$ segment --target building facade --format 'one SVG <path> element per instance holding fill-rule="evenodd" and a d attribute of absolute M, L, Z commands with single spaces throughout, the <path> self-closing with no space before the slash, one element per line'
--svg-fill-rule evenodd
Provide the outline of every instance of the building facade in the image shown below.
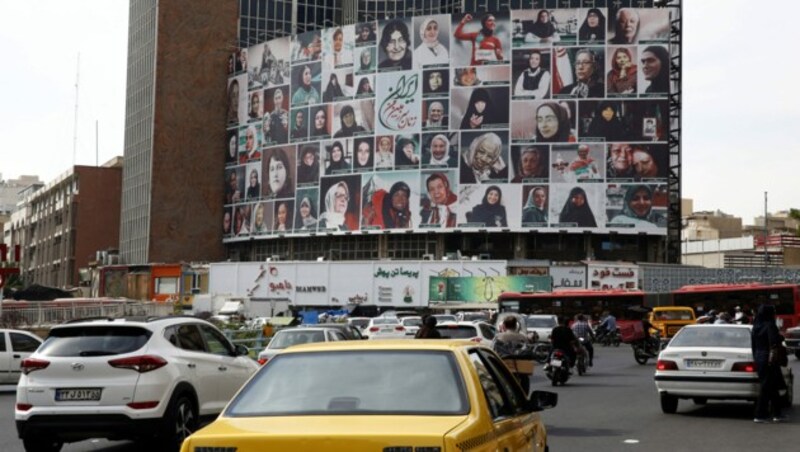
<path fill-rule="evenodd" d="M 123 263 L 232 260 L 262 260 L 268 257 L 297 260 L 411 259 L 436 258 L 459 254 L 506 259 L 551 259 L 572 261 L 586 258 L 660 262 L 677 259 L 680 240 L 673 235 L 575 233 L 564 231 L 517 233 L 500 231 L 492 232 L 327 235 L 241 242 L 223 246 L 221 222 L 223 211 L 224 188 L 218 175 L 224 173 L 224 161 L 218 157 L 227 140 L 219 124 L 225 124 L 225 74 L 223 68 L 237 50 L 273 38 L 340 25 L 402 17 L 470 11 L 551 8 L 588 8 L 597 2 L 570 1 L 566 2 L 482 0 L 325 0 L 289 1 L 241 0 L 237 2 L 132 0 L 130 9 L 129 54 L 125 146 L 126 163 L 123 180 L 120 251 Z M 670 155 L 669 192 L 669 219 L 680 222 L 679 187 L 680 161 L 678 127 L 673 123 L 669 139 Z M 623 1 L 615 6 L 652 7 L 654 2 Z M 670 122 L 679 117 L 679 103 L 676 110 L 671 104 Z"/>
<path fill-rule="evenodd" d="M 75 166 L 40 189 L 26 196 L 15 213 L 15 219 L 11 233 L 12 243 L 22 247 L 20 267 L 24 282 L 62 288 L 76 287 L 80 285 L 79 269 L 87 267 L 89 262 L 94 261 L 97 251 L 117 247 L 119 242 L 119 223 L 122 164 L 119 157 L 100 167 Z"/>
<path fill-rule="evenodd" d="M 131 0 L 130 7 L 124 156 L 126 161 L 123 176 L 120 251 L 123 262 L 129 264 L 221 259 L 223 251 L 218 223 L 206 220 L 222 215 L 218 200 L 224 196 L 218 175 L 222 171 L 223 161 L 215 150 L 224 145 L 224 132 L 218 125 L 224 121 L 225 89 L 225 61 L 236 47 L 238 4 L 234 1 L 204 0 L 181 0 L 165 2 L 154 0 Z"/>

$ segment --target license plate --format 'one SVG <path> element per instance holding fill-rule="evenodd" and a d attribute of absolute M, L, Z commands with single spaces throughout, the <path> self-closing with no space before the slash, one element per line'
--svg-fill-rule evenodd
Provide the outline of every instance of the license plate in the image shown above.
<path fill-rule="evenodd" d="M 66 388 L 64 389 L 57 389 L 55 393 L 55 401 L 100 401 L 102 390 L 101 388 Z"/>
<path fill-rule="evenodd" d="M 557 359 L 554 359 L 550 361 L 551 366 L 559 367 L 562 365 L 562 361 Z"/>
<path fill-rule="evenodd" d="M 686 360 L 686 368 L 721 368 L 722 364 L 722 361 L 718 360 L 691 359 Z"/>

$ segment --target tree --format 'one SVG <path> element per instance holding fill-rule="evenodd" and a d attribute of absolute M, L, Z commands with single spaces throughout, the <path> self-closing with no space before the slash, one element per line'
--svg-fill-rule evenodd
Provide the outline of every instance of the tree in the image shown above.
<path fill-rule="evenodd" d="M 790 208 L 789 214 L 790 218 L 800 221 L 800 209 L 798 209 Z M 798 226 L 796 230 L 796 235 L 800 236 L 800 226 Z"/>

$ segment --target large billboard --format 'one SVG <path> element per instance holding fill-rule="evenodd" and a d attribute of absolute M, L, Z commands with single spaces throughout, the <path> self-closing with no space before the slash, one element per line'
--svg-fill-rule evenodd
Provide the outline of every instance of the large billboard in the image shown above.
<path fill-rule="evenodd" d="M 229 66 L 224 216 L 222 220 L 225 241 L 305 235 L 420 231 L 550 231 L 666 234 L 669 118 L 670 15 L 668 9 L 610 7 L 525 10 L 498 13 L 439 15 L 370 22 L 310 32 L 259 44 L 232 55 Z"/>

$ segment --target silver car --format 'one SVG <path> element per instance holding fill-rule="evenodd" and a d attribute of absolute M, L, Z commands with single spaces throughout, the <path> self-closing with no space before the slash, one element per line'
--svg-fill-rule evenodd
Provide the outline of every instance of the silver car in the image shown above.
<path fill-rule="evenodd" d="M 666 413 L 676 413 L 679 399 L 692 399 L 699 404 L 704 404 L 709 399 L 736 399 L 754 401 L 758 398 L 759 383 L 751 347 L 751 325 L 719 324 L 697 324 L 684 326 L 671 340 L 665 349 L 659 355 L 655 375 L 655 384 L 659 394 L 662 411 Z M 785 404 L 791 405 L 793 392 L 793 377 L 791 368 L 782 368 L 784 379 L 789 388 L 781 393 Z"/>

